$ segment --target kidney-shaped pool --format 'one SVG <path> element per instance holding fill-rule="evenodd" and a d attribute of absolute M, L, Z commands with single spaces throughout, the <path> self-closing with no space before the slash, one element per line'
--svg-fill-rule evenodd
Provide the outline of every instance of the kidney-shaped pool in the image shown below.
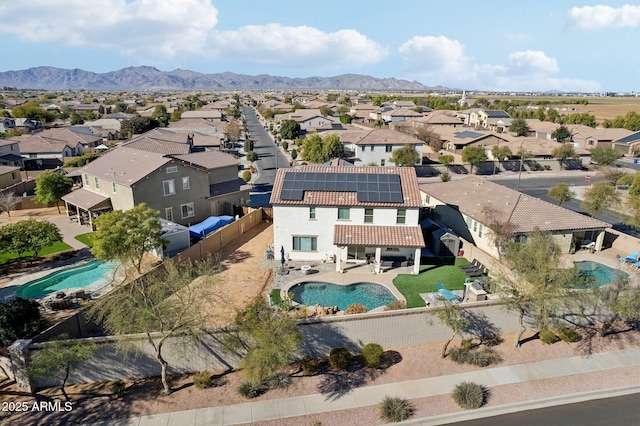
<path fill-rule="evenodd" d="M 339 285 L 325 282 L 309 281 L 295 284 L 289 289 L 289 293 L 293 294 L 292 298 L 295 302 L 309 306 L 313 306 L 317 304 L 324 306 L 337 306 L 341 310 L 345 310 L 350 304 L 359 303 L 365 306 L 370 310 L 386 305 L 398 299 L 384 286 L 376 283 L 364 282 L 355 283 L 347 285 Z"/>

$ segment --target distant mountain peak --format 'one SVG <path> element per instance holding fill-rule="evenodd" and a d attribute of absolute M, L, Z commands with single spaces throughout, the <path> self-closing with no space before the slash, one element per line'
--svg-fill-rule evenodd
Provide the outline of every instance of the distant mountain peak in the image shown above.
<path fill-rule="evenodd" d="M 370 76 L 349 73 L 331 77 L 320 77 L 294 78 L 261 74 L 252 76 L 227 72 L 212 74 L 207 74 L 181 69 L 168 72 L 163 72 L 152 66 L 133 66 L 105 73 L 96 73 L 79 69 L 70 70 L 47 66 L 39 66 L 25 70 L 0 72 L 0 86 L 13 87 L 21 89 L 60 90 L 157 90 L 293 90 L 301 89 L 342 90 L 383 90 L 406 91 L 423 91 L 434 89 L 417 82 L 391 78 L 377 78 Z"/>

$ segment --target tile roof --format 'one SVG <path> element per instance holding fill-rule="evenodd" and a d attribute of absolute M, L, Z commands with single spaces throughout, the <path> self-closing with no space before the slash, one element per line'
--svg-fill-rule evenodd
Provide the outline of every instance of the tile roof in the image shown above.
<path fill-rule="evenodd" d="M 389 167 L 373 166 L 355 167 L 343 166 L 329 167 L 321 165 L 309 165 L 293 169 L 289 168 L 279 169 L 273 187 L 270 203 L 276 205 L 309 206 L 307 205 L 342 206 L 392 207 L 418 208 L 422 206 L 416 173 L 414 167 Z M 356 192 L 333 191 L 305 191 L 302 200 L 284 200 L 280 199 L 285 173 L 296 173 L 299 172 L 336 173 L 356 174 L 360 173 L 379 174 L 396 174 L 400 175 L 403 203 L 373 202 L 358 202 Z"/>
<path fill-rule="evenodd" d="M 170 155 L 188 154 L 190 151 L 190 146 L 185 143 L 146 137 L 141 137 L 129 142 L 122 143 L 122 146 L 134 149 L 155 153 Z"/>
<path fill-rule="evenodd" d="M 401 226 L 357 225 L 346 225 L 336 224 L 334 227 L 334 237 L 333 244 L 340 246 L 346 246 L 350 245 L 365 246 L 404 247 L 421 247 L 425 246 L 422 232 L 420 226 Z"/>
<path fill-rule="evenodd" d="M 371 131 L 366 135 L 355 143 L 357 145 L 403 145 L 407 144 L 414 145 L 422 145 L 424 142 L 411 135 L 406 134 L 398 131 L 385 129 L 376 129 Z"/>
<path fill-rule="evenodd" d="M 527 195 L 481 178 L 471 177 L 464 179 L 443 183 L 421 184 L 419 190 L 438 200 L 452 206 L 456 206 L 460 212 L 471 217 L 481 223 L 486 222 L 482 209 L 486 207 L 491 207 L 502 212 L 502 220 L 509 220 L 514 224 L 518 233 L 528 233 L 537 228 L 543 231 L 568 231 L 588 229 L 602 229 L 611 228 L 608 223 L 598 220 L 547 202 L 538 198 Z"/>
<path fill-rule="evenodd" d="M 161 154 L 125 147 L 119 147 L 109 151 L 80 169 L 80 173 L 84 173 L 127 186 L 131 186 L 151 173 L 166 164 L 173 160 Z"/>
<path fill-rule="evenodd" d="M 52 138 L 44 137 L 40 134 L 30 134 L 26 135 L 22 135 L 17 138 L 12 139 L 13 141 L 17 141 L 19 144 L 21 154 L 36 153 L 62 153 L 66 147 L 75 148 L 82 143 L 78 142 L 72 142 L 60 140 Z"/>
<path fill-rule="evenodd" d="M 231 166 L 239 166 L 239 161 L 230 154 L 219 151 L 203 151 L 205 152 L 200 152 L 183 155 L 174 155 L 173 157 L 191 164 L 199 166 L 209 170 L 212 169 Z"/>

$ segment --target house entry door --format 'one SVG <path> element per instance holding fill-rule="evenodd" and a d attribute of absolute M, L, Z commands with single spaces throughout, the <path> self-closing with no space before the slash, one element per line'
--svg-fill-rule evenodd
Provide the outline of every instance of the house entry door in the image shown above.
<path fill-rule="evenodd" d="M 365 249 L 365 247 L 361 246 L 348 246 L 347 251 L 347 259 L 350 260 L 362 261 L 366 260 Z"/>

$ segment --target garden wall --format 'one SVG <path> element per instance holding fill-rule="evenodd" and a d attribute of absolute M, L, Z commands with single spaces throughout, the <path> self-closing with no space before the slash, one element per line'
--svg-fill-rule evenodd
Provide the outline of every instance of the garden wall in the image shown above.
<path fill-rule="evenodd" d="M 8 357 L 4 356 L 0 356 L 0 377 L 6 377 L 14 381 L 14 377 L 12 367 L 11 359 Z"/>

